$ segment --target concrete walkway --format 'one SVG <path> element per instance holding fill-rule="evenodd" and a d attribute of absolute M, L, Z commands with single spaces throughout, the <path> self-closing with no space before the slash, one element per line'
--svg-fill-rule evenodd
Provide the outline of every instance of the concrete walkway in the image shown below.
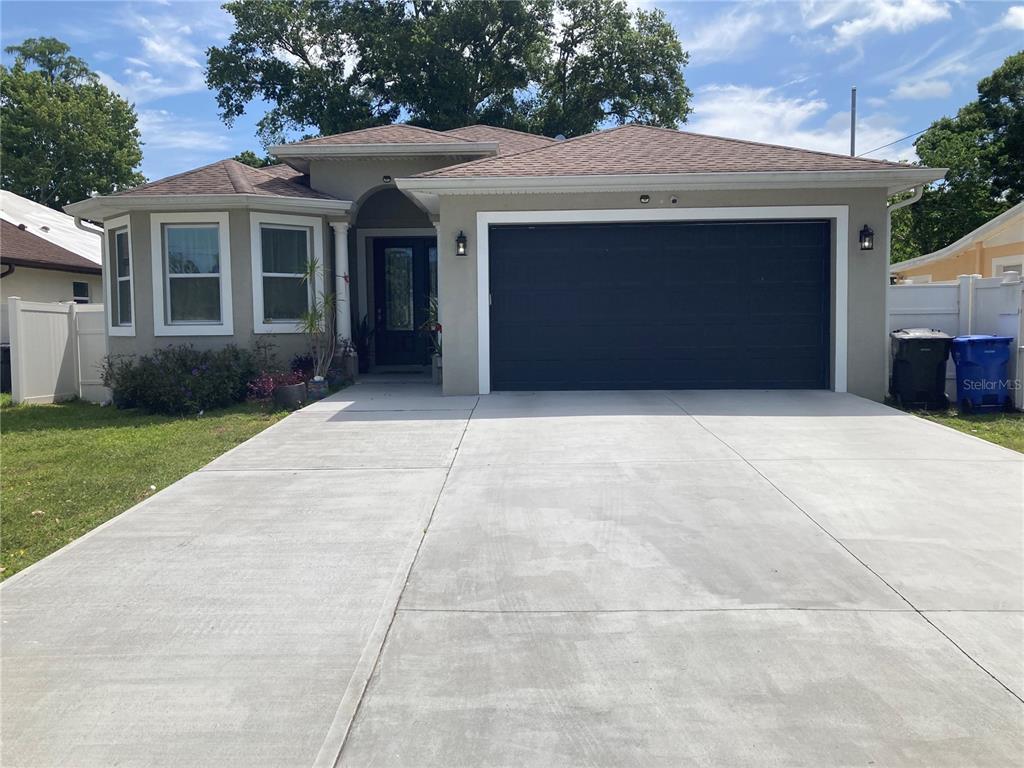
<path fill-rule="evenodd" d="M 441 399 L 429 385 L 376 381 L 359 385 L 299 412 L 48 559 L 3 584 L 3 766 L 654 766 L 1013 765 L 1024 756 L 1024 456 L 855 397 L 825 393 L 620 392 L 517 394 Z"/>

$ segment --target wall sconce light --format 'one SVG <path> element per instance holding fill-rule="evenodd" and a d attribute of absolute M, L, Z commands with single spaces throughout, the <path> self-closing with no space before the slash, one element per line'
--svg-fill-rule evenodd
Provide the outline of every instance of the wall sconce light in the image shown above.
<path fill-rule="evenodd" d="M 650 196 L 647 194 L 642 194 L 640 197 L 640 203 L 643 204 L 648 204 L 650 201 Z"/>
<path fill-rule="evenodd" d="M 456 247 L 455 254 L 458 256 L 466 256 L 467 252 L 467 238 L 462 230 L 460 231 L 456 238 Z"/>
<path fill-rule="evenodd" d="M 874 232 L 869 226 L 864 225 L 859 233 L 859 242 L 861 250 L 872 250 L 874 243 Z"/>
<path fill-rule="evenodd" d="M 392 176 L 388 175 L 384 175 L 382 178 L 383 183 L 388 184 L 389 184 L 393 181 Z"/>

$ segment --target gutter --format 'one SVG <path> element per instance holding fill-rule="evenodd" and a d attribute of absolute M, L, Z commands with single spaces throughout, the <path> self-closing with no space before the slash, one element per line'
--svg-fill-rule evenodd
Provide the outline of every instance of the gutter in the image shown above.
<path fill-rule="evenodd" d="M 677 173 L 482 177 L 458 177 L 439 175 L 427 175 L 395 179 L 395 184 L 404 191 L 440 194 L 467 194 L 526 192 L 645 191 L 695 191 L 725 189 L 872 188 L 884 188 L 890 195 L 940 179 L 945 175 L 946 169 L 909 167 L 903 168 L 868 170 Z"/>
<path fill-rule="evenodd" d="M 83 224 L 81 217 L 76 216 L 74 219 L 74 223 L 77 228 L 81 230 L 100 237 L 103 237 L 103 230 L 94 228 L 94 227 Z"/>
<path fill-rule="evenodd" d="M 272 196 L 252 194 L 207 194 L 189 195 L 122 194 L 118 195 L 92 198 L 67 205 L 63 210 L 76 218 L 91 218 L 102 219 L 117 213 L 134 210 L 153 211 L 199 211 L 241 209 L 302 212 L 330 216 L 346 216 L 354 205 L 351 201 L 328 199 Z"/>

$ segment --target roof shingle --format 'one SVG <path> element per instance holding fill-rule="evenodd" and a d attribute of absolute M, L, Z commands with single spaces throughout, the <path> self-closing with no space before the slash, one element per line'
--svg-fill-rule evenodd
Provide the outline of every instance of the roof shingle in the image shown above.
<path fill-rule="evenodd" d="M 100 266 L 86 258 L 33 234 L 4 218 L 0 223 L 0 263 L 51 269 L 59 269 L 69 271 L 94 274 L 100 274 L 101 270 Z"/>
<path fill-rule="evenodd" d="M 308 176 L 286 165 L 281 164 L 262 168 L 255 168 L 231 159 L 227 159 L 118 193 L 115 195 L 186 195 L 209 194 L 244 194 L 274 197 L 305 198 L 333 200 L 332 196 L 310 189 Z"/>
<path fill-rule="evenodd" d="M 906 167 L 895 163 L 692 133 L 640 125 L 627 125 L 558 142 L 516 154 L 482 159 L 419 174 L 420 177 L 445 178 L 538 177 L 563 176 L 702 173 L 871 170 Z"/>
<path fill-rule="evenodd" d="M 323 145 L 361 145 L 384 144 L 419 144 L 460 143 L 468 140 L 450 134 L 407 124 L 390 124 L 309 139 L 289 144 L 288 146 Z"/>
<path fill-rule="evenodd" d="M 447 136 L 455 136 L 472 142 L 495 142 L 499 145 L 498 156 L 508 155 L 539 148 L 554 143 L 555 139 L 540 135 L 523 132 L 505 128 L 478 124 L 449 130 L 443 133 Z"/>

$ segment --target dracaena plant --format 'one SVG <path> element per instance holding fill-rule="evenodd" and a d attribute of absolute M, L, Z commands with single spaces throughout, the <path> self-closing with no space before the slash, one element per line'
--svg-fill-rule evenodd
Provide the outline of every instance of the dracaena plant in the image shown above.
<path fill-rule="evenodd" d="M 311 297 L 308 309 L 300 318 L 300 326 L 309 341 L 310 352 L 314 360 L 314 369 L 313 373 L 315 377 L 325 378 L 335 355 L 337 339 L 333 317 L 336 301 L 334 293 L 317 287 L 317 278 L 320 272 L 320 262 L 316 257 L 309 257 L 303 276 L 303 281 L 309 288 Z"/>

